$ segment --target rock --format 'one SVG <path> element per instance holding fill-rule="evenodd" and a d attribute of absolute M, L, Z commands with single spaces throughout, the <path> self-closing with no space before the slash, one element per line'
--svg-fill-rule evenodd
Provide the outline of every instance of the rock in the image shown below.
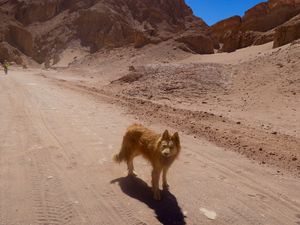
<path fill-rule="evenodd" d="M 133 43 L 136 48 L 142 47 L 150 43 L 156 44 L 162 41 L 168 40 L 175 33 L 184 31 L 188 18 L 192 16 L 192 21 L 197 22 L 201 24 L 201 20 L 193 16 L 191 10 L 185 5 L 184 1 L 180 0 L 171 1 L 167 0 L 162 2 L 158 0 L 150 1 L 138 1 L 134 0 L 125 2 L 121 2 L 116 0 L 112 0 L 109 2 L 104 2 L 98 0 L 96 4 L 89 8 L 81 11 L 79 16 L 74 25 L 77 27 L 77 33 L 83 44 L 91 47 L 92 51 L 96 51 L 104 47 L 119 47 Z M 205 27 L 203 22 L 202 26 Z"/>
<path fill-rule="evenodd" d="M 208 36 L 203 33 L 199 32 L 188 32 L 175 39 L 177 41 L 186 44 L 188 48 L 192 50 L 194 52 L 200 54 L 213 54 L 214 52 L 214 44 L 212 40 Z"/>
<path fill-rule="evenodd" d="M 232 52 L 236 50 L 237 49 L 247 47 L 251 45 L 252 45 L 259 35 L 259 33 L 251 31 L 242 32 L 240 31 L 236 32 L 232 31 L 229 31 L 224 37 L 224 42 L 221 51 L 226 52 Z"/>
<path fill-rule="evenodd" d="M 180 49 L 186 52 L 194 54 L 198 54 L 192 50 L 185 45 L 184 43 L 180 43 L 177 47 L 179 48 L 177 49 Z"/>
<path fill-rule="evenodd" d="M 299 14 L 293 18 L 289 21 L 276 29 L 275 31 L 274 40 L 274 44 L 273 46 L 274 48 L 279 47 L 286 44 L 291 43 L 291 42 L 300 38 L 300 14 Z"/>
<path fill-rule="evenodd" d="M 255 40 L 254 39 L 253 45 L 260 45 L 270 42 L 274 40 L 274 36 L 275 32 L 274 30 L 269 30 L 271 31 L 264 32 L 259 34 Z"/>
<path fill-rule="evenodd" d="M 149 38 L 148 38 L 146 34 L 141 31 L 137 31 L 135 32 L 134 41 L 134 47 L 136 48 L 140 48 L 150 43 L 151 42 Z"/>
<path fill-rule="evenodd" d="M 52 18 L 59 13 L 62 0 L 32 0 L 28 1 L 22 0 L 18 2 L 16 12 L 15 18 L 19 21 L 25 25 L 28 25 L 35 22 L 42 22 L 48 20 Z"/>
<path fill-rule="evenodd" d="M 255 41 L 256 40 L 260 37 L 261 33 L 260 32 L 250 31 L 245 31 L 247 32 L 242 32 L 240 35 L 240 44 L 239 48 L 244 48 L 252 45 Z"/>
<path fill-rule="evenodd" d="M 0 42 L 5 41 L 7 39 L 8 33 L 9 31 L 8 26 L 11 22 L 11 18 L 6 14 L 6 12 L 1 10 L 1 7 L 0 9 L 0 19 L 1 17 L 0 22 Z"/>
<path fill-rule="evenodd" d="M 256 31 L 266 31 L 265 24 L 260 20 L 265 20 L 267 13 L 268 15 L 269 9 L 268 4 L 267 2 L 263 2 L 258 4 L 246 11 L 244 16 L 242 18 L 241 31 L 253 30 Z M 257 22 L 260 21 L 260 23 Z"/>
<path fill-rule="evenodd" d="M 209 34 L 220 42 L 224 44 L 221 51 L 230 52 L 240 48 L 246 47 L 250 45 L 258 45 L 267 43 L 276 39 L 281 39 L 281 41 L 276 40 L 276 44 L 273 46 L 280 46 L 279 42 L 288 43 L 298 38 L 299 27 L 297 26 L 297 22 L 290 22 L 290 25 L 281 25 L 300 13 L 300 0 L 270 0 L 267 2 L 263 2 L 256 5 L 247 11 L 243 17 L 236 16 L 220 21 L 209 28 Z"/>
<path fill-rule="evenodd" d="M 226 52 L 232 52 L 239 48 L 240 44 L 240 35 L 238 31 L 234 31 L 230 30 L 224 35 L 223 40 L 223 45 L 221 49 L 221 51 Z"/>
<path fill-rule="evenodd" d="M 211 220 L 215 220 L 217 216 L 216 212 L 209 210 L 208 210 L 204 208 L 200 208 L 200 210 L 207 218 Z"/>
<path fill-rule="evenodd" d="M 83 45 L 91 47 L 91 51 L 94 52 L 104 47 L 119 47 L 126 44 L 133 42 L 134 38 L 134 31 L 130 25 L 122 20 L 122 17 L 103 3 L 101 1 L 92 8 L 86 10 L 80 11 L 80 16 L 76 19 L 77 33 Z"/>
<path fill-rule="evenodd" d="M 267 32 L 247 31 L 242 32 L 242 31 L 235 32 L 231 31 L 230 31 L 224 36 L 223 41 L 223 45 L 221 51 L 226 52 L 232 52 L 238 49 L 247 47 L 253 45 L 258 45 L 267 43 L 273 40 L 274 33 L 273 31 Z"/>
<path fill-rule="evenodd" d="M 2 61 L 7 60 L 9 62 L 15 62 L 17 64 L 21 65 L 23 64 L 23 60 L 21 56 L 22 56 L 21 52 L 17 49 L 13 47 L 6 42 L 1 42 L 0 45 L 0 62 L 4 62 Z"/>
<path fill-rule="evenodd" d="M 88 47 L 92 53 L 104 48 L 111 48 L 127 46 L 132 44 L 136 47 L 142 47 L 150 43 L 155 44 L 165 41 L 184 33 L 188 30 L 200 32 L 201 36 L 196 37 L 196 40 L 211 39 L 204 33 L 208 27 L 201 19 L 194 16 L 191 9 L 185 4 L 184 0 L 154 0 L 150 1 L 130 0 L 126 1 L 114 0 L 29 0 L 13 0 L 2 3 L 8 11 L 2 12 L 7 16 L 2 16 L 9 21 L 14 21 L 13 26 L 9 32 L 11 37 L 6 38 L 5 29 L 1 28 L 2 22 L 7 27 L 8 22 L 4 20 L 0 21 L 0 40 L 6 40 L 27 55 L 33 57 L 37 62 L 41 63 L 45 62 L 50 65 L 54 58 L 62 52 L 74 40 L 80 40 L 81 44 Z M 195 41 L 190 38 L 188 42 L 190 46 L 196 47 L 200 52 L 204 52 L 194 43 Z M 214 44 L 217 49 L 218 45 L 216 40 Z M 16 18 L 20 23 L 16 22 Z"/>
<path fill-rule="evenodd" d="M 136 68 L 132 65 L 130 66 L 129 66 L 128 70 L 131 72 L 135 72 L 136 70 Z"/>
<path fill-rule="evenodd" d="M 238 31 L 242 21 L 240 16 L 234 16 L 227 19 L 221 21 L 215 24 L 209 28 L 209 33 L 220 42 L 223 43 L 224 39 L 223 39 L 225 34 L 230 31 Z"/>
<path fill-rule="evenodd" d="M 12 45 L 17 48 L 22 52 L 28 56 L 33 56 L 34 54 L 34 43 L 32 35 L 28 30 L 20 26 L 16 25 L 10 25 L 9 28 L 9 35 L 8 42 Z"/>
<path fill-rule="evenodd" d="M 298 0 L 270 0 L 267 2 L 260 3 L 248 10 L 242 18 L 242 23 L 241 30 L 244 31 L 250 30 L 264 32 L 272 29 L 282 24 L 290 19 L 296 15 L 300 12 L 300 4 Z"/>

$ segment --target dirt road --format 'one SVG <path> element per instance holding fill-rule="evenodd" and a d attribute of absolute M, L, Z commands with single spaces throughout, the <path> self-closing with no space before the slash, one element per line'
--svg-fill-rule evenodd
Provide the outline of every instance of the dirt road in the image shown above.
<path fill-rule="evenodd" d="M 126 178 L 125 165 L 118 165 L 112 162 L 111 157 L 119 148 L 123 132 L 128 125 L 135 121 L 134 116 L 126 115 L 116 106 L 105 103 L 93 96 L 58 86 L 41 77 L 33 75 L 36 71 L 22 71 L 14 70 L 7 76 L 0 76 L 0 225 L 55 225 L 70 224 L 74 225 L 147 224 L 258 224 L 300 224 L 300 179 L 287 175 L 278 175 L 276 169 L 260 166 L 233 152 L 228 152 L 204 140 L 200 140 L 182 134 L 182 154 L 169 173 L 170 193 L 164 193 L 164 199 L 160 202 L 153 201 L 148 187 L 150 179 L 150 167 L 141 159 L 136 160 L 136 169 L 139 177 L 135 179 Z M 159 132 L 163 129 L 158 124 L 151 127 Z"/>

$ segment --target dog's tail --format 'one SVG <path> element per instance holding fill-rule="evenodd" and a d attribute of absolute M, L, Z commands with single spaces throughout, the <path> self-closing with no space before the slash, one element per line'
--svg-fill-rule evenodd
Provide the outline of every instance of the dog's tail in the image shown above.
<path fill-rule="evenodd" d="M 119 153 L 113 156 L 113 160 L 118 163 L 120 163 L 124 160 L 124 156 L 123 156 L 122 152 Z"/>

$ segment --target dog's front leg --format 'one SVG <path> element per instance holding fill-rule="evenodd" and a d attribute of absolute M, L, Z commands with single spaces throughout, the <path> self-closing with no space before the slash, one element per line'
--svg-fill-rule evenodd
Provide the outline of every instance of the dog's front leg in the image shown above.
<path fill-rule="evenodd" d="M 169 167 L 164 167 L 163 170 L 163 174 L 162 178 L 163 182 L 163 188 L 164 190 L 168 190 L 169 186 L 167 180 L 167 174 Z"/>
<path fill-rule="evenodd" d="M 161 169 L 155 168 L 154 168 L 152 172 L 152 184 L 153 196 L 155 200 L 160 200 L 161 198 L 161 196 L 159 188 L 159 182 L 161 171 Z"/>

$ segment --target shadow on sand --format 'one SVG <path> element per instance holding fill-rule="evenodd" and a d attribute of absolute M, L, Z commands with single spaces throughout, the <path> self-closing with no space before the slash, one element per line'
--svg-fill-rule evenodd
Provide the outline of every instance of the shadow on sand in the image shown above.
<path fill-rule="evenodd" d="M 111 181 L 111 183 L 118 183 L 120 186 L 122 191 L 129 196 L 138 200 L 146 204 L 147 206 L 155 211 L 157 219 L 164 225 L 184 225 L 186 224 L 185 220 L 185 216 L 183 214 L 181 209 L 178 204 L 176 197 L 165 189 L 162 193 L 162 201 L 157 201 L 153 199 L 152 192 L 151 188 L 142 180 L 140 178 L 131 176 L 126 177 L 122 177 Z"/>

